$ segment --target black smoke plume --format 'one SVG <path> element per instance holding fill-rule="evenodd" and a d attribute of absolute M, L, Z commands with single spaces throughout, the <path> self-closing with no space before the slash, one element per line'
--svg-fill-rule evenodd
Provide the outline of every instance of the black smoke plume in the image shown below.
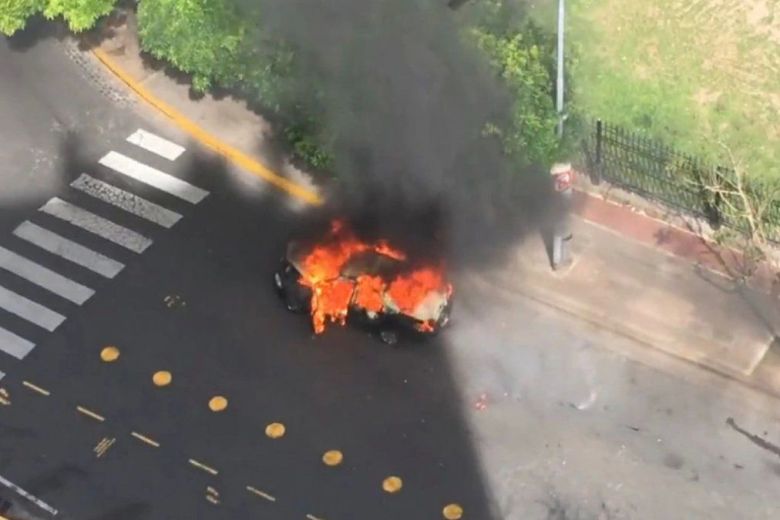
<path fill-rule="evenodd" d="M 260 0 L 262 34 L 290 42 L 297 55 L 297 73 L 304 95 L 315 96 L 328 137 L 334 135 L 337 180 L 330 189 L 328 207 L 314 216 L 315 222 L 333 215 L 345 216 L 364 234 L 384 236 L 419 255 L 446 255 L 453 265 L 487 266 L 535 227 L 547 210 L 548 180 L 540 168 L 514 172 L 495 139 L 482 135 L 486 122 L 503 122 L 510 112 L 510 100 L 479 52 L 464 42 L 462 32 L 445 0 Z"/>

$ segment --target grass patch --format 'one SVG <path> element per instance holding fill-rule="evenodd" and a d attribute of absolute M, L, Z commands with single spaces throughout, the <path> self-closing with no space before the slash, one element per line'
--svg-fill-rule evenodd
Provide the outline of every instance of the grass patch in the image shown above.
<path fill-rule="evenodd" d="M 568 0 L 567 5 L 567 48 L 574 60 L 571 66 L 575 106 L 581 113 L 630 128 L 640 129 L 686 153 L 709 158 L 714 139 L 722 140 L 744 161 L 752 175 L 780 180 L 780 0 Z M 556 1 L 539 0 L 530 4 L 545 25 L 555 27 Z"/>

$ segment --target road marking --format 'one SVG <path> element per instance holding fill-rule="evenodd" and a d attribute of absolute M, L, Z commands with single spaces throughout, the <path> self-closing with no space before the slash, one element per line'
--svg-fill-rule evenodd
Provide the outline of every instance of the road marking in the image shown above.
<path fill-rule="evenodd" d="M 39 210 L 63 220 L 137 253 L 141 253 L 152 244 L 152 240 L 136 232 L 112 222 L 95 214 L 55 197 L 49 201 Z"/>
<path fill-rule="evenodd" d="M 94 291 L 30 260 L 7 249 L 0 247 L 0 267 L 37 285 L 51 292 L 80 305 L 90 298 L 94 293 Z"/>
<path fill-rule="evenodd" d="M 116 441 L 116 438 L 109 438 L 105 437 L 92 449 L 96 454 L 97 458 L 101 458 L 113 445 Z"/>
<path fill-rule="evenodd" d="M 43 328 L 51 332 L 55 330 L 66 318 L 62 315 L 47 308 L 27 298 L 5 288 L 0 285 L 0 308 L 1 308 Z"/>
<path fill-rule="evenodd" d="M 86 174 L 82 174 L 70 184 L 74 188 L 135 215 L 167 228 L 171 227 L 183 217 L 181 215 L 112 185 L 94 178 Z"/>
<path fill-rule="evenodd" d="M 315 516 L 311 514 L 307 514 L 306 517 L 309 520 L 325 520 L 323 519 Z"/>
<path fill-rule="evenodd" d="M 34 384 L 27 381 L 23 381 L 23 385 L 28 388 L 42 395 L 46 396 L 50 396 L 50 392 Z"/>
<path fill-rule="evenodd" d="M 266 181 L 277 188 L 301 200 L 313 205 L 321 205 L 324 200 L 313 190 L 284 177 L 274 172 L 248 155 L 231 146 L 209 133 L 175 109 L 155 96 L 123 69 L 102 49 L 97 48 L 92 51 L 96 58 L 140 97 L 172 120 L 177 125 L 204 145 L 250 173 Z"/>
<path fill-rule="evenodd" d="M 104 422 L 105 418 L 94 412 L 81 406 L 77 406 L 76 408 L 79 412 L 100 422 Z"/>
<path fill-rule="evenodd" d="M 207 486 L 206 491 L 206 499 L 210 502 L 215 505 L 219 505 L 219 494 L 217 490 L 210 486 Z"/>
<path fill-rule="evenodd" d="M 252 486 L 246 486 L 246 490 L 269 501 L 274 502 L 276 501 L 276 498 L 271 495 L 260 490 Z"/>
<path fill-rule="evenodd" d="M 35 504 L 42 509 L 47 512 L 54 516 L 57 516 L 58 511 L 10 481 L 4 477 L 0 475 L 0 482 L 7 487 L 30 501 Z"/>
<path fill-rule="evenodd" d="M 22 360 L 35 346 L 35 344 L 1 327 L 0 328 L 0 350 L 20 360 Z"/>
<path fill-rule="evenodd" d="M 143 442 L 151 446 L 158 448 L 161 447 L 159 443 L 146 436 L 136 432 L 131 432 L 131 435 L 142 442 Z"/>
<path fill-rule="evenodd" d="M 114 260 L 26 220 L 14 230 L 13 234 L 41 248 L 108 278 L 112 278 L 124 268 L 124 264 Z"/>
<path fill-rule="evenodd" d="M 0 371 L 0 380 L 2 380 L 4 378 L 5 374 L 4 372 Z"/>
<path fill-rule="evenodd" d="M 139 129 L 128 137 L 127 141 L 167 159 L 173 161 L 185 151 L 184 147 L 142 129 Z"/>
<path fill-rule="evenodd" d="M 168 174 L 144 164 L 117 152 L 111 151 L 98 161 L 99 163 L 127 176 L 175 196 L 193 204 L 197 204 L 210 193 L 209 192 Z"/>
<path fill-rule="evenodd" d="M 198 461 L 193 459 L 189 459 L 189 463 L 194 466 L 207 472 L 212 474 L 213 475 L 217 475 L 218 471 L 209 466 L 206 465 Z"/>

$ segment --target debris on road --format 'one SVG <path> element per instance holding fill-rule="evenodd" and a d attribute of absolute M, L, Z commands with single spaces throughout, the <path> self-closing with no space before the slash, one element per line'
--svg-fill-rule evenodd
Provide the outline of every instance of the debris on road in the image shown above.
<path fill-rule="evenodd" d="M 177 307 L 179 308 L 186 307 L 186 301 L 182 299 L 182 297 L 178 295 L 167 295 L 163 300 L 167 308 L 172 308 Z"/>

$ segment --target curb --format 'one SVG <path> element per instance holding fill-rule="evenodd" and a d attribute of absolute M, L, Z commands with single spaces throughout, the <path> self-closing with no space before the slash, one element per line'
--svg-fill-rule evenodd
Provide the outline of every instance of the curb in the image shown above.
<path fill-rule="evenodd" d="M 167 117 L 181 129 L 203 145 L 240 167 L 259 177 L 279 189 L 309 204 L 317 206 L 323 204 L 323 199 L 317 194 L 309 189 L 290 180 L 272 171 L 248 155 L 222 141 L 199 126 L 180 112 L 158 98 L 138 82 L 109 56 L 107 52 L 99 48 L 95 48 L 90 51 L 103 66 L 125 84 L 139 97 Z"/>
<path fill-rule="evenodd" d="M 505 298 L 521 298 L 569 316 L 589 325 L 634 342 L 640 347 L 690 366 L 700 368 L 731 381 L 776 398 L 780 398 L 780 388 L 751 378 L 760 364 L 760 359 L 749 373 L 733 370 L 716 363 L 710 363 L 708 359 L 692 358 L 659 346 L 653 338 L 631 327 L 625 326 L 586 310 L 582 310 L 581 306 L 567 302 L 565 298 L 549 298 L 532 289 L 522 289 L 515 291 L 497 285 L 490 281 L 471 278 L 471 283 L 475 283 L 493 291 L 498 291 Z M 616 351 L 622 355 L 649 366 L 655 366 L 652 362 L 643 361 L 621 349 Z M 762 360 L 769 350 L 771 344 L 767 344 Z M 612 350 L 609 346 L 604 349 Z"/>

